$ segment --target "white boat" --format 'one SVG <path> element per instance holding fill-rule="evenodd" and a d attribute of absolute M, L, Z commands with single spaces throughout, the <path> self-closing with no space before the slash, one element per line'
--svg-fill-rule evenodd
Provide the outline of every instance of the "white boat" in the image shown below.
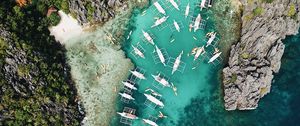
<path fill-rule="evenodd" d="M 216 32 L 212 34 L 207 42 L 206 48 L 207 47 L 210 45 L 211 45 L 211 44 L 215 38 L 216 36 Z"/>
<path fill-rule="evenodd" d="M 132 30 L 131 30 L 128 35 L 127 37 L 127 41 L 129 39 L 132 33 Z"/>
<path fill-rule="evenodd" d="M 138 89 L 132 84 L 126 81 L 121 82 L 125 85 L 123 86 L 125 86 L 131 89 L 136 90 Z"/>
<path fill-rule="evenodd" d="M 208 63 L 212 63 L 214 61 L 220 56 L 222 52 L 220 52 L 216 54 L 212 57 L 210 59 Z"/>
<path fill-rule="evenodd" d="M 199 13 L 194 23 L 194 32 L 196 32 L 199 28 L 201 19 L 201 15 Z"/>
<path fill-rule="evenodd" d="M 144 93 L 144 94 L 148 100 L 161 107 L 164 107 L 164 104 L 159 100 L 151 95 L 147 94 Z"/>
<path fill-rule="evenodd" d="M 137 119 L 139 118 L 135 115 L 129 113 L 121 112 L 123 113 L 118 112 L 116 113 L 123 117 L 131 119 Z"/>
<path fill-rule="evenodd" d="M 175 29 L 179 32 L 180 32 L 180 28 L 177 22 L 174 20 L 174 23 L 173 23 L 175 27 Z"/>
<path fill-rule="evenodd" d="M 150 33 L 148 33 L 143 30 L 142 29 L 143 35 L 146 39 L 147 41 L 153 45 L 154 45 L 154 41 L 153 40 L 149 34 Z"/>
<path fill-rule="evenodd" d="M 204 47 L 203 45 L 202 47 L 198 48 L 197 49 L 194 59 L 195 62 L 196 58 L 197 60 L 199 56 L 205 52 Z"/>
<path fill-rule="evenodd" d="M 136 47 L 132 45 L 133 49 L 134 49 L 134 53 L 142 58 L 146 58 L 145 57 L 142 51 L 141 51 Z"/>
<path fill-rule="evenodd" d="M 158 2 L 154 2 L 154 6 L 156 7 L 159 12 L 165 15 L 166 15 L 166 13 L 164 9 L 162 7 Z"/>
<path fill-rule="evenodd" d="M 165 87 L 171 87 L 171 86 L 168 81 L 164 78 L 160 77 L 160 74 L 156 75 L 152 75 L 154 79 Z"/>
<path fill-rule="evenodd" d="M 154 25 L 151 26 L 151 28 L 155 27 L 162 24 L 163 23 L 167 20 L 169 16 L 164 16 L 161 18 L 156 20 L 156 23 L 155 21 Z"/>
<path fill-rule="evenodd" d="M 145 123 L 150 125 L 151 126 L 158 126 L 156 123 L 148 119 L 143 119 L 143 120 Z"/>
<path fill-rule="evenodd" d="M 202 0 L 201 4 L 200 5 L 201 11 L 203 8 L 207 8 L 205 6 L 206 0 Z"/>
<path fill-rule="evenodd" d="M 178 10 L 180 10 L 177 4 L 174 0 L 169 0 L 170 3 Z"/>
<path fill-rule="evenodd" d="M 188 5 L 186 7 L 185 13 L 185 17 L 186 19 L 189 14 L 189 12 L 190 6 L 188 2 Z"/>
<path fill-rule="evenodd" d="M 146 79 L 144 75 L 144 74 L 141 73 L 135 70 L 133 71 L 130 70 L 131 73 L 135 76 L 140 79 Z"/>
<path fill-rule="evenodd" d="M 179 66 L 181 61 L 181 57 L 183 53 L 183 50 L 176 59 L 173 66 L 172 73 L 173 74 L 176 70 L 177 72 L 177 70 Z"/>
<path fill-rule="evenodd" d="M 118 94 L 125 98 L 131 100 L 135 100 L 132 96 L 126 93 L 120 93 Z"/>
<path fill-rule="evenodd" d="M 166 66 L 165 61 L 165 60 L 164 56 L 159 48 L 155 45 L 156 51 L 162 64 L 165 66 Z"/>

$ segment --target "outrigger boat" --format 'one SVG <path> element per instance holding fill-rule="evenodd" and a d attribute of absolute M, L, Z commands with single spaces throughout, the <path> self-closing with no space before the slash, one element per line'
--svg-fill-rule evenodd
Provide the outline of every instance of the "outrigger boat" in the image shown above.
<path fill-rule="evenodd" d="M 146 59 L 145 58 L 145 57 L 142 51 L 141 51 L 136 47 L 132 45 L 133 49 L 134 49 L 134 53 L 142 58 Z"/>
<path fill-rule="evenodd" d="M 179 32 L 180 32 L 180 28 L 177 22 L 174 20 L 174 23 L 173 23 L 175 27 L 175 29 Z"/>
<path fill-rule="evenodd" d="M 141 73 L 135 70 L 133 71 L 130 70 L 131 73 L 135 76 L 140 79 L 146 79 L 144 75 L 144 74 Z"/>
<path fill-rule="evenodd" d="M 165 15 L 166 15 L 166 13 L 164 9 L 162 7 L 158 2 L 154 2 L 154 6 L 156 7 L 159 12 Z"/>
<path fill-rule="evenodd" d="M 152 95 L 146 94 L 144 92 L 144 94 L 148 100 L 161 107 L 162 109 L 164 106 L 163 102 L 162 102 L 153 96 Z"/>
<path fill-rule="evenodd" d="M 212 63 L 214 61 L 220 56 L 222 52 L 218 52 L 220 53 L 216 53 L 212 58 L 211 57 L 208 63 Z"/>
<path fill-rule="evenodd" d="M 211 45 L 214 40 L 216 36 L 216 31 L 214 34 L 213 32 L 210 36 L 209 41 L 208 39 L 206 47 L 209 47 L 207 46 Z"/>
<path fill-rule="evenodd" d="M 124 85 L 124 86 L 128 87 L 128 88 L 133 90 L 137 90 L 137 88 L 132 84 L 126 81 L 122 81 L 122 82 Z"/>
<path fill-rule="evenodd" d="M 127 37 L 127 41 L 129 39 L 132 33 L 132 30 L 131 30 L 128 35 Z"/>
<path fill-rule="evenodd" d="M 189 14 L 189 12 L 190 6 L 188 2 L 188 5 L 186 7 L 185 13 L 185 17 L 186 19 Z"/>
<path fill-rule="evenodd" d="M 164 78 L 160 77 L 160 74 L 156 75 L 152 75 L 154 79 L 165 87 L 171 87 L 171 86 L 168 81 Z"/>
<path fill-rule="evenodd" d="M 118 112 L 116 113 L 123 117 L 130 119 L 138 119 L 138 117 L 137 116 L 130 113 L 122 112 L 123 113 Z"/>
<path fill-rule="evenodd" d="M 159 48 L 155 45 L 156 51 L 162 64 L 165 66 L 166 66 L 165 61 L 165 60 L 164 56 Z"/>
<path fill-rule="evenodd" d="M 156 20 L 155 24 L 150 27 L 152 28 L 162 24 L 163 23 L 167 20 L 169 16 L 165 16 L 161 18 Z"/>
<path fill-rule="evenodd" d="M 143 35 L 146 39 L 147 41 L 153 45 L 154 45 L 154 41 L 153 40 L 149 34 L 150 33 L 148 33 L 143 30 L 142 29 Z"/>
<path fill-rule="evenodd" d="M 169 0 L 170 3 L 178 10 L 180 10 L 177 4 L 174 0 Z"/>
<path fill-rule="evenodd" d="M 151 126 L 158 126 L 156 123 L 148 119 L 143 119 L 143 120 L 145 123 L 150 125 Z"/>
<path fill-rule="evenodd" d="M 199 48 L 198 47 L 194 58 L 194 61 L 197 60 L 200 55 L 204 54 L 205 50 L 204 51 L 204 46 L 203 46 Z"/>
<path fill-rule="evenodd" d="M 194 26 L 194 32 L 196 32 L 199 28 L 201 19 L 201 15 L 199 13 L 195 21 Z"/>
<path fill-rule="evenodd" d="M 176 59 L 173 66 L 172 73 L 173 74 L 176 70 L 177 72 L 177 70 L 179 66 L 181 61 L 181 57 L 183 53 L 183 50 Z"/>
<path fill-rule="evenodd" d="M 132 96 L 126 93 L 119 93 L 119 95 L 120 95 L 124 98 L 131 100 L 135 100 Z"/>
<path fill-rule="evenodd" d="M 206 0 L 202 0 L 201 4 L 200 5 L 201 11 L 203 8 L 207 8 L 205 6 Z"/>

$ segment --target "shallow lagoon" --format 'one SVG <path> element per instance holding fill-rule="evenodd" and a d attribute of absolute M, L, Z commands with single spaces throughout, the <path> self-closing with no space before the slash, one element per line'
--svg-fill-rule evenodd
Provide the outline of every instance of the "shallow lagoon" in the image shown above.
<path fill-rule="evenodd" d="M 122 111 L 123 107 L 131 107 L 137 109 L 137 116 L 141 118 L 148 118 L 149 115 L 157 117 L 159 110 L 169 117 L 162 119 L 158 119 L 157 124 L 165 126 L 176 126 L 174 125 L 187 126 L 212 125 L 212 126 L 221 125 L 283 125 L 287 123 L 293 124 L 299 121 L 299 110 L 296 106 L 300 104 L 295 100 L 300 94 L 298 91 L 300 82 L 292 78 L 300 73 L 295 74 L 290 73 L 294 69 L 300 71 L 295 62 L 300 60 L 291 59 L 300 54 L 299 47 L 293 45 L 299 44 L 299 37 L 294 37 L 286 39 L 287 47 L 287 51 L 284 56 L 282 68 L 280 72 L 276 77 L 270 93 L 262 99 L 257 110 L 249 111 L 225 111 L 223 105 L 222 85 L 220 82 L 220 72 L 222 64 L 216 66 L 207 64 L 207 59 L 198 63 L 193 62 L 193 56 L 186 55 L 196 46 L 201 46 L 205 44 L 205 33 L 213 31 L 214 25 L 214 21 L 210 19 L 210 15 L 204 10 L 200 12 L 198 7 L 196 9 L 193 3 L 197 1 L 190 0 L 191 10 L 191 14 L 195 13 L 194 17 L 199 11 L 203 18 L 207 19 L 207 26 L 205 30 L 199 30 L 196 32 L 189 32 L 188 29 L 190 18 L 184 18 L 184 11 L 188 1 L 181 1 L 180 6 L 181 11 L 178 11 L 171 7 L 174 10 L 169 10 L 165 9 L 169 18 L 166 22 L 172 26 L 173 20 L 183 23 L 183 27 L 181 33 L 174 32 L 168 27 L 160 31 L 156 28 L 150 29 L 155 20 L 154 17 L 163 17 L 156 11 L 154 5 L 146 9 L 146 14 L 142 17 L 142 11 L 136 10 L 131 23 L 129 31 L 133 31 L 130 39 L 125 42 L 123 49 L 136 66 L 145 70 L 146 80 L 141 80 L 138 84 L 138 91 L 132 93 L 136 100 L 130 104 L 119 103 L 117 107 L 118 111 Z M 154 35 L 154 42 L 160 48 L 165 48 L 170 56 L 176 58 L 182 50 L 184 53 L 181 60 L 187 64 L 183 73 L 177 72 L 171 75 L 171 68 L 163 66 L 161 63 L 155 64 L 152 57 L 154 46 L 143 41 L 142 29 Z M 144 105 L 146 99 L 143 94 L 145 90 L 149 87 L 162 94 L 162 99 L 165 104 L 163 109 L 158 108 L 154 110 L 149 108 Z M 178 96 L 175 96 L 171 88 L 157 89 L 152 85 L 154 78 L 150 75 L 158 72 L 165 74 L 178 89 Z M 133 50 L 131 45 L 135 45 L 138 43 L 146 50 L 145 55 L 146 59 L 136 58 L 130 53 Z M 113 119 L 114 125 L 119 125 L 119 116 L 118 115 Z M 140 119 L 134 122 L 134 125 L 139 126 L 143 124 Z M 166 3 L 163 7 L 170 6 L 170 3 Z M 197 65 L 197 69 L 191 69 Z M 194 35 L 198 40 L 193 39 Z M 171 43 L 171 39 L 176 39 Z M 292 69 L 288 66 L 292 64 Z"/>

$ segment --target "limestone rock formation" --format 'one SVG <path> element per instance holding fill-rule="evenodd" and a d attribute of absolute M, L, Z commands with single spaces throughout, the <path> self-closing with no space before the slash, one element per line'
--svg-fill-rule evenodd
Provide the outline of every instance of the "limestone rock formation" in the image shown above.
<path fill-rule="evenodd" d="M 279 72 L 282 57 L 285 47 L 281 40 L 285 38 L 286 35 L 293 35 L 297 33 L 300 23 L 300 15 L 299 10 L 300 0 L 285 0 L 261 1 L 256 0 L 252 1 L 246 0 L 240 0 L 243 5 L 243 10 L 241 38 L 239 42 L 232 46 L 229 59 L 228 66 L 223 69 L 223 76 L 225 108 L 227 110 L 233 110 L 237 109 L 242 110 L 248 110 L 255 109 L 258 105 L 259 100 L 265 95 L 270 92 L 273 74 Z"/>

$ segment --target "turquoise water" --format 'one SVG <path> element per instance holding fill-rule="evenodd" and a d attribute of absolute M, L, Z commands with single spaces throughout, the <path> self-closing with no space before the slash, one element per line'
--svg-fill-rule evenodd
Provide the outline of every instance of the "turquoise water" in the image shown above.
<path fill-rule="evenodd" d="M 160 31 L 156 28 L 150 29 L 155 20 L 154 17 L 162 17 L 152 5 L 146 9 L 146 14 L 142 17 L 142 11 L 136 9 L 134 16 L 132 16 L 130 27 L 133 32 L 129 40 L 126 41 L 123 47 L 128 56 L 136 66 L 145 70 L 146 80 L 141 80 L 138 84 L 138 91 L 133 92 L 133 96 L 136 100 L 128 105 L 120 102 L 116 109 L 121 112 L 124 107 L 130 107 L 136 109 L 138 117 L 147 119 L 149 115 L 157 117 L 159 110 L 169 117 L 162 119 L 158 119 L 157 123 L 162 126 L 199 126 L 203 125 L 207 126 L 232 125 L 283 125 L 287 123 L 293 124 L 298 122 L 300 109 L 297 107 L 300 94 L 299 90 L 300 78 L 293 79 L 293 77 L 300 76 L 299 72 L 292 74 L 291 70 L 296 70 L 300 71 L 295 62 L 300 61 L 296 56 L 300 54 L 300 48 L 293 45 L 300 44 L 299 39 L 288 38 L 286 43 L 289 43 L 287 47 L 287 51 L 284 56 L 282 68 L 279 74 L 277 75 L 271 90 L 271 94 L 269 94 L 262 99 L 257 110 L 249 111 L 225 111 L 223 105 L 222 85 L 220 82 L 220 71 L 223 64 L 216 66 L 207 63 L 207 59 L 198 63 L 193 62 L 193 56 L 186 55 L 196 46 L 200 46 L 204 45 L 206 40 L 205 35 L 207 32 L 214 31 L 214 22 L 207 17 L 211 17 L 205 10 L 200 12 L 198 7 L 193 6 L 196 0 L 190 0 L 191 10 L 195 15 L 201 13 L 202 18 L 207 19 L 207 26 L 205 30 L 199 30 L 196 32 L 189 32 L 188 29 L 190 18 L 184 18 L 184 11 L 188 1 L 181 1 L 180 5 L 181 11 L 164 9 L 170 17 L 167 21 L 168 24 L 173 25 L 173 19 L 182 23 L 184 27 L 180 33 L 174 32 L 168 27 Z M 154 35 L 154 42 L 160 48 L 165 48 L 170 57 L 176 58 L 182 50 L 183 51 L 182 60 L 186 65 L 185 70 L 181 73 L 177 71 L 172 76 L 171 68 L 163 66 L 161 63 L 155 64 L 152 57 L 154 46 L 143 41 L 142 29 Z M 149 108 L 144 105 L 146 99 L 143 94 L 146 88 L 151 88 L 162 94 L 162 100 L 166 106 L 162 109 L 158 108 L 154 110 Z M 157 74 L 158 71 L 170 78 L 170 82 L 174 83 L 178 90 L 178 96 L 175 96 L 171 88 L 157 89 L 151 85 L 154 80 L 151 74 Z M 146 59 L 136 58 L 130 53 L 133 50 L 131 45 L 135 45 L 138 43 L 146 50 L 145 55 Z M 117 114 L 113 121 L 113 125 L 122 125 L 118 122 L 120 118 Z M 143 123 L 140 119 L 133 122 L 133 126 L 141 126 Z M 165 8 L 171 4 L 169 2 L 165 5 L 161 5 Z M 158 1 L 163 4 L 163 0 Z M 197 40 L 193 39 L 193 36 L 197 38 Z M 176 39 L 171 43 L 171 39 Z M 212 50 L 211 46 L 208 50 Z M 193 69 L 196 65 L 197 69 Z"/>

